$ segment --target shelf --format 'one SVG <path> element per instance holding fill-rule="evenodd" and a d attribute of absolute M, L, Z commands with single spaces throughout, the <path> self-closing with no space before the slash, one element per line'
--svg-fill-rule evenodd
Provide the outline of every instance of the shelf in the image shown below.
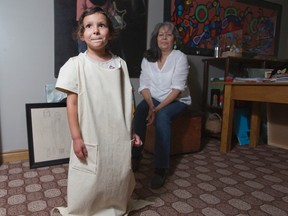
<path fill-rule="evenodd" d="M 281 59 L 277 60 L 267 59 L 254 58 L 236 57 L 231 57 L 233 56 L 229 57 L 211 58 L 208 58 L 202 59 L 203 62 L 209 64 L 209 65 L 217 67 L 221 69 L 227 69 L 227 66 L 231 66 L 228 64 L 235 64 L 248 65 L 249 67 L 262 68 L 272 68 L 278 65 L 284 64 L 288 64 L 288 60 L 286 59 Z"/>
<path fill-rule="evenodd" d="M 210 83 L 209 76 L 209 69 L 211 65 L 219 69 L 223 70 L 223 74 L 224 80 L 228 74 L 232 74 L 234 76 L 244 77 L 248 75 L 247 68 L 272 69 L 276 67 L 284 64 L 288 64 L 288 59 L 268 59 L 254 58 L 240 57 L 231 56 L 227 57 L 211 58 L 206 58 L 202 59 L 204 64 L 203 77 L 202 108 L 202 112 L 205 113 L 209 110 L 216 111 L 208 105 L 208 90 L 210 85 L 216 84 L 216 85 L 220 83 Z M 220 107 L 220 111 L 216 113 L 222 112 Z"/>

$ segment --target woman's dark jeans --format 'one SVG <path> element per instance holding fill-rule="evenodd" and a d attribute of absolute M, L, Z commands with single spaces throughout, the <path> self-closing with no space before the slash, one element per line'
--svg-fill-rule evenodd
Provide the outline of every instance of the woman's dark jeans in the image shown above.
<path fill-rule="evenodd" d="M 169 168 L 170 164 L 170 155 L 171 133 L 171 124 L 173 119 L 182 112 L 185 111 L 188 106 L 187 104 L 177 101 L 175 101 L 163 108 L 158 111 L 154 122 L 155 130 L 155 149 L 154 153 L 155 168 Z M 145 146 L 146 125 L 147 121 L 146 120 L 149 110 L 149 106 L 145 100 L 142 100 L 138 105 L 136 109 L 134 114 L 133 127 L 134 132 L 139 135 Z M 140 157 L 143 149 L 143 145 L 140 147 L 132 147 L 132 157 L 135 158 Z M 153 103 L 155 107 L 161 102 L 153 99 Z"/>

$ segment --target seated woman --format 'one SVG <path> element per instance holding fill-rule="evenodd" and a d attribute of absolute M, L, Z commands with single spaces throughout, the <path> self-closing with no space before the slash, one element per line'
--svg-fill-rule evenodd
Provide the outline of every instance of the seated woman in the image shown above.
<path fill-rule="evenodd" d="M 133 126 L 134 132 L 138 134 L 145 144 L 146 126 L 154 124 L 155 128 L 155 152 L 154 165 L 155 169 L 150 186 L 153 190 L 163 186 L 169 170 L 170 162 L 171 125 L 173 119 L 187 108 L 191 103 L 191 99 L 188 86 L 186 84 L 189 71 L 187 56 L 177 49 L 181 47 L 181 41 L 179 33 L 173 24 L 169 22 L 166 22 L 157 24 L 151 36 L 150 47 L 144 54 L 141 66 L 140 85 L 138 92 L 143 96 L 144 100 L 141 101 L 135 110 Z M 132 149 L 132 164 L 134 172 L 138 170 L 142 154 L 143 146 Z"/>

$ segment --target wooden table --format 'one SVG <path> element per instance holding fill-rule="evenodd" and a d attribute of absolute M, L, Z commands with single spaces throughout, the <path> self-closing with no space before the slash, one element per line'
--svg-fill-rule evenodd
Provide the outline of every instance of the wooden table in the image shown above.
<path fill-rule="evenodd" d="M 235 100 L 250 101 L 252 102 L 251 118 L 250 133 L 250 147 L 256 147 L 259 142 L 260 126 L 261 121 L 260 110 L 260 102 L 281 103 L 288 104 L 288 82 L 266 82 L 262 83 L 240 82 L 222 82 L 225 86 L 224 94 L 223 117 L 221 137 L 221 143 L 220 150 L 222 153 L 226 153 L 230 151 L 231 147 L 232 130 L 233 126 L 234 104 Z"/>

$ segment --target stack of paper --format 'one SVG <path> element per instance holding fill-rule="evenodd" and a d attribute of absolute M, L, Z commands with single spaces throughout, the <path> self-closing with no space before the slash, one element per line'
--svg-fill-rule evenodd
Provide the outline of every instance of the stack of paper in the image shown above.
<path fill-rule="evenodd" d="M 288 82 L 288 76 L 280 76 L 280 77 L 264 78 L 249 78 L 235 77 L 233 80 L 233 82 Z"/>

